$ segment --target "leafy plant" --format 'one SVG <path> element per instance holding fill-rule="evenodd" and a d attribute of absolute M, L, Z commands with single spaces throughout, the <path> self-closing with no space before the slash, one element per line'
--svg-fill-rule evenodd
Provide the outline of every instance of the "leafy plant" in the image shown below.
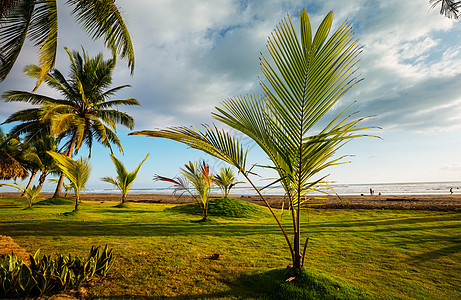
<path fill-rule="evenodd" d="M 215 175 L 214 180 L 215 184 L 222 190 L 224 199 L 225 198 L 227 198 L 231 189 L 237 184 L 242 182 L 237 182 L 236 179 L 235 175 L 231 167 L 222 167 L 220 171 L 220 173 Z"/>
<path fill-rule="evenodd" d="M 48 151 L 47 153 L 54 158 L 57 162 L 59 168 L 71 182 L 72 187 L 74 190 L 76 198 L 75 207 L 74 211 L 78 211 L 78 206 L 80 199 L 80 191 L 85 188 L 85 185 L 90 177 L 91 167 L 87 159 L 81 157 L 77 160 L 73 160 L 66 156 L 56 152 Z"/>
<path fill-rule="evenodd" d="M 199 204 L 202 209 L 203 215 L 202 221 L 206 221 L 208 217 L 208 209 L 209 199 L 211 188 L 214 183 L 213 179 L 214 175 L 210 173 L 209 167 L 203 160 L 200 164 L 189 161 L 189 163 L 185 164 L 185 168 L 181 168 L 181 172 L 186 179 L 180 178 L 169 178 L 158 175 L 155 176 L 154 180 L 166 181 L 174 184 L 176 189 L 175 189 L 174 193 L 179 192 L 188 192 Z M 197 196 L 188 186 L 187 180 L 192 183 L 197 194 Z"/>
<path fill-rule="evenodd" d="M 328 38 L 333 20 L 332 11 L 324 19 L 314 36 L 311 31 L 311 25 L 307 12 L 303 9 L 300 20 L 301 33 L 299 38 L 289 17 L 283 20 L 268 40 L 267 48 L 272 59 L 272 63 L 263 55 L 260 60 L 265 79 L 259 79 L 264 95 L 237 97 L 225 101 L 213 114 L 214 118 L 239 131 L 250 138 L 262 149 L 272 162 L 272 167 L 278 174 L 278 179 L 274 183 L 281 183 L 289 202 L 292 220 L 292 240 L 288 235 L 274 211 L 251 179 L 252 169 L 247 167 L 246 160 L 248 148 L 244 148 L 238 139 L 219 129 L 206 125 L 203 132 L 196 129 L 182 126 L 150 131 L 139 131 L 130 134 L 144 135 L 171 139 L 181 142 L 221 159 L 236 167 L 263 200 L 275 219 L 284 236 L 291 255 L 293 268 L 298 270 L 303 267 L 308 238 L 306 238 L 303 251 L 301 244 L 301 207 L 309 198 L 308 193 L 318 189 L 328 175 L 322 175 L 326 168 L 342 163 L 342 157 L 333 157 L 337 150 L 352 139 L 366 135 L 357 133 L 364 129 L 356 126 L 362 119 L 353 119 L 345 114 L 350 105 L 329 122 L 325 117 L 331 108 L 339 109 L 338 102 L 347 91 L 360 81 L 355 77 L 357 57 L 361 51 L 353 37 L 352 28 L 345 22 Z"/>
<path fill-rule="evenodd" d="M 35 185 L 30 188 L 27 188 L 20 184 L 16 182 L 14 184 L 2 183 L 0 183 L 0 186 L 10 186 L 16 188 L 16 189 L 24 194 L 28 202 L 28 207 L 31 208 L 32 206 L 36 201 L 39 194 L 41 190 L 41 186 L 39 185 L 37 186 Z"/>
<path fill-rule="evenodd" d="M 0 256 L 0 296 L 12 298 L 38 296 L 48 293 L 76 287 L 83 283 L 92 281 L 96 275 L 105 276 L 114 263 L 112 252 L 106 245 L 102 251 L 99 247 L 92 247 L 89 255 L 87 259 L 83 259 L 69 255 L 57 254 L 55 258 L 50 255 L 45 255 L 41 257 L 38 249 L 35 254 L 30 256 L 30 265 L 25 264 L 22 260 L 18 259 L 14 253 L 4 256 Z"/>
<path fill-rule="evenodd" d="M 121 203 L 125 203 L 128 191 L 130 190 L 132 183 L 136 180 L 139 170 L 142 165 L 147 159 L 150 155 L 148 153 L 145 158 L 138 166 L 133 172 L 128 172 L 122 162 L 113 155 L 110 156 L 116 168 L 117 176 L 115 179 L 111 177 L 105 177 L 101 178 L 102 181 L 110 183 L 114 185 L 121 191 L 122 195 Z"/>

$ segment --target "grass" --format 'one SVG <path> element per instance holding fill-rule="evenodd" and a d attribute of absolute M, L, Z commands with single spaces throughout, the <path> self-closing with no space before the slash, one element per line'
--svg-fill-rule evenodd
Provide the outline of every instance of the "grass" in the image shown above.
<path fill-rule="evenodd" d="M 87 201 L 82 202 L 79 212 L 69 214 L 73 209 L 73 204 L 37 206 L 25 211 L 26 201 L 20 198 L 0 198 L 0 233 L 10 236 L 31 254 L 39 248 L 43 254 L 62 253 L 85 256 L 91 246 L 109 244 L 114 250 L 116 261 L 106 280 L 94 283 L 89 289 L 90 296 L 99 297 L 131 298 L 138 297 L 182 298 L 253 299 L 299 295 L 309 289 L 296 290 L 296 284 L 277 289 L 288 275 L 284 271 L 291 259 L 283 237 L 270 215 L 266 212 L 251 218 L 212 217 L 213 222 L 195 223 L 196 216 L 172 210 L 173 205 L 133 203 L 122 209 L 113 206 L 119 203 L 107 201 L 103 203 Z M 306 273 L 317 289 L 336 285 L 344 294 L 330 298 L 409 299 L 461 299 L 461 215 L 457 212 L 362 210 L 332 210 L 310 209 L 304 216 L 302 227 L 310 237 L 306 258 Z M 286 213 L 281 221 L 289 227 L 290 216 Z M 219 260 L 210 259 L 219 253 Z"/>
<path fill-rule="evenodd" d="M 250 218 L 256 217 L 264 215 L 266 209 L 263 207 L 237 199 L 227 198 L 222 198 L 218 199 L 210 199 L 208 203 L 208 215 L 217 217 Z M 178 205 L 171 208 L 172 211 L 175 212 L 184 213 L 193 215 L 202 216 L 203 215 L 203 211 L 199 203 L 192 203 L 185 205 Z"/>

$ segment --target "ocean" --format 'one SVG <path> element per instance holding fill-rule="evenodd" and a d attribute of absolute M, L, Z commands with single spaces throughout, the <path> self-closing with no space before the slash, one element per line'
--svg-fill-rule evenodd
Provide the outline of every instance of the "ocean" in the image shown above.
<path fill-rule="evenodd" d="M 338 195 L 351 195 L 370 194 L 370 189 L 373 189 L 376 195 L 380 193 L 384 195 L 415 195 L 450 194 L 450 189 L 452 189 L 454 194 L 461 194 L 461 181 L 456 181 L 452 182 L 431 182 L 409 183 L 392 183 L 360 184 L 331 184 L 331 186 Z M 132 188 L 129 193 L 134 194 L 172 194 L 174 189 L 172 188 L 146 188 L 140 189 Z M 254 195 L 256 193 L 252 187 L 238 185 L 231 190 L 231 194 L 238 195 Z M 283 189 L 279 186 L 277 187 L 269 188 L 263 191 L 263 194 L 272 195 L 283 195 L 284 193 Z M 119 193 L 119 191 L 115 189 L 88 189 L 81 192 L 83 193 Z M 221 194 L 219 188 L 212 188 L 212 194 Z M 335 194 L 329 188 L 324 191 L 330 194 Z M 322 194 L 318 192 L 313 194 Z"/>

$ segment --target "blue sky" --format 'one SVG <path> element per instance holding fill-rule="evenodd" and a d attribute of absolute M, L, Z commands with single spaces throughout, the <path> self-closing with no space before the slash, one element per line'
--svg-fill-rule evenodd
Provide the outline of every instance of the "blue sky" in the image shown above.
<path fill-rule="evenodd" d="M 366 124 L 383 128 L 367 132 L 378 135 L 383 139 L 365 138 L 353 141 L 343 148 L 338 155 L 350 154 L 349 163 L 329 170 L 329 180 L 341 183 L 366 183 L 444 181 L 457 181 L 461 180 L 461 22 L 447 19 L 431 8 L 427 0 L 403 1 L 379 1 L 361 0 L 339 1 L 172 1 L 126 0 L 117 2 L 123 12 L 135 46 L 136 64 L 134 76 L 130 76 L 126 61 L 119 61 L 114 74 L 114 85 L 129 84 L 133 86 L 118 93 L 117 98 L 135 97 L 143 107 L 121 108 L 136 119 L 135 131 L 170 126 L 212 123 L 211 112 L 222 100 L 240 95 L 262 93 L 258 82 L 260 52 L 264 53 L 267 37 L 282 19 L 289 14 L 297 30 L 299 12 L 306 7 L 314 29 L 331 9 L 335 15 L 334 29 L 345 20 L 351 24 L 363 49 L 359 64 L 359 73 L 364 79 L 342 99 L 342 106 L 357 101 L 354 107 L 360 116 L 373 116 Z M 166 186 L 152 181 L 154 174 L 174 177 L 185 163 L 203 158 L 217 171 L 222 163 L 202 153 L 171 141 L 140 136 L 128 136 L 129 130 L 121 127 L 118 132 L 126 154 L 117 153 L 129 170 L 134 169 L 147 153 L 152 154 L 142 168 L 134 188 L 146 188 Z M 100 41 L 91 41 L 69 15 L 70 9 L 61 1 L 59 5 L 59 48 L 56 67 L 66 75 L 69 62 L 63 47 L 79 51 L 82 45 L 91 55 L 101 52 L 110 57 Z M 11 89 L 31 90 L 35 82 L 23 75 L 21 71 L 26 64 L 37 63 L 36 49 L 27 44 L 9 77 L 0 84 L 0 93 Z M 94 145 L 91 161 L 93 172 L 87 189 L 112 188 L 109 184 L 100 181 L 100 177 L 116 175 L 107 149 Z M 17 110 L 30 107 L 25 104 L 0 102 L 0 122 Z M 265 155 L 255 147 L 251 147 L 250 162 L 267 163 Z M 42 85 L 37 93 L 58 97 L 57 92 Z M 267 171 L 259 170 L 262 177 L 272 177 Z M 6 132 L 11 126 L 2 125 Z M 83 149 L 79 154 L 88 155 Z"/>

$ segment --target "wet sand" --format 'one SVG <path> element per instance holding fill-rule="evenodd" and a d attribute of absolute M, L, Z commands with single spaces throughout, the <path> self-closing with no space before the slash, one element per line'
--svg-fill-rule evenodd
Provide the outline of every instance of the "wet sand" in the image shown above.
<path fill-rule="evenodd" d="M 438 195 L 346 195 L 338 197 L 336 196 L 321 196 L 321 199 L 317 198 L 310 199 L 308 202 L 311 208 L 332 208 L 355 209 L 402 209 L 425 210 L 452 211 L 461 211 L 461 194 L 444 194 Z M 152 194 L 128 194 L 127 199 L 128 202 L 158 203 L 167 204 L 181 204 L 190 203 L 196 201 L 189 195 L 184 195 L 180 197 L 174 195 Z M 121 194 L 94 193 L 81 194 L 81 199 L 91 201 L 121 201 Z M 282 195 L 266 195 L 265 197 L 272 207 L 278 208 L 282 207 L 282 202 L 287 207 L 287 202 Z M 230 195 L 230 197 L 265 206 L 263 201 L 256 195 Z M 0 193 L 5 197 L 19 196 L 19 193 Z M 47 198 L 52 196 L 52 193 L 41 193 L 40 197 Z M 220 195 L 215 195 L 211 198 L 220 198 Z M 74 199 L 73 193 L 67 197 Z"/>

